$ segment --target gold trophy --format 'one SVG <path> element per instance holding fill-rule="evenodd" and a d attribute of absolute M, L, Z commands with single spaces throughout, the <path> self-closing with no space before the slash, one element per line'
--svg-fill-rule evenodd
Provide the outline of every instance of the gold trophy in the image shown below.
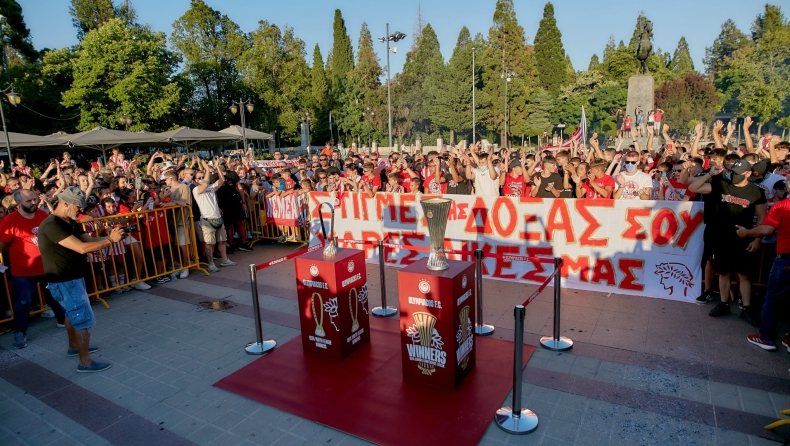
<path fill-rule="evenodd" d="M 312 314 L 316 323 L 315 335 L 321 337 L 325 337 L 325 332 L 323 328 L 323 301 L 319 293 L 316 292 L 312 294 L 310 301 L 311 301 L 311 306 Z M 317 297 L 319 301 L 319 312 L 316 314 L 315 299 Z"/>
<path fill-rule="evenodd" d="M 330 258 L 337 255 L 337 243 L 334 232 L 334 208 L 329 202 L 324 202 L 319 205 L 319 214 L 321 229 L 323 233 L 326 245 L 323 251 L 324 258 Z M 328 206 L 331 212 L 330 229 L 328 236 L 325 230 L 321 210 L 324 205 Z"/>
<path fill-rule="evenodd" d="M 352 333 L 356 332 L 359 328 L 358 315 L 358 307 L 359 303 L 358 298 L 358 293 L 355 287 L 350 289 L 349 294 L 349 306 L 350 312 L 352 319 L 352 324 L 351 331 Z M 354 307 L 352 307 L 352 299 L 354 303 Z M 353 297 L 351 296 L 353 292 Z"/>
<path fill-rule="evenodd" d="M 432 347 L 432 340 L 434 328 L 437 318 L 429 313 L 417 312 L 412 315 L 419 334 L 419 343 L 424 347 L 428 348 Z M 432 375 L 435 371 L 435 367 L 431 364 L 419 362 L 417 367 L 426 375 Z"/>
<path fill-rule="evenodd" d="M 450 267 L 443 248 L 446 229 L 450 207 L 452 203 L 452 199 L 442 198 L 431 198 L 420 201 L 427 223 L 429 234 L 430 251 L 427 266 L 428 270 L 446 270 Z"/>

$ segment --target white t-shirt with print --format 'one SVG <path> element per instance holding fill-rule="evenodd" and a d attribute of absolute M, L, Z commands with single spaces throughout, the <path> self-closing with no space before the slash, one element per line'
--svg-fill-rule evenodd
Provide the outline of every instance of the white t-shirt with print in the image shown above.
<path fill-rule="evenodd" d="M 637 200 L 641 199 L 640 195 L 640 191 L 646 188 L 652 189 L 653 185 L 653 180 L 651 176 L 641 171 L 637 171 L 635 175 L 628 175 L 622 172 L 622 178 L 624 178 L 624 183 L 620 185 L 620 188 L 624 189 L 619 199 L 633 200 Z"/>

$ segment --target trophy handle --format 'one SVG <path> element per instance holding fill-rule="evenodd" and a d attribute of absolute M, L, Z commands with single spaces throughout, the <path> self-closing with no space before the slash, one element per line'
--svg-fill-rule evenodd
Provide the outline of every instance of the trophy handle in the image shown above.
<path fill-rule="evenodd" d="M 327 202 L 321 202 L 318 207 L 321 230 L 323 234 L 326 244 L 323 253 L 324 257 L 334 257 L 337 253 L 337 242 L 335 238 L 334 227 L 335 211 L 334 206 Z M 330 227 L 329 235 L 327 235 L 324 225 L 323 215 L 322 214 L 321 209 L 324 205 L 328 206 L 331 212 Z"/>

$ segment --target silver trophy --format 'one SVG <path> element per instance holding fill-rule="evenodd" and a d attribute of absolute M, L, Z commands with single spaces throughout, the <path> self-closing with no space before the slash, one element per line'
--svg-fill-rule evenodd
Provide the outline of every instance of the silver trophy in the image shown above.
<path fill-rule="evenodd" d="M 428 225 L 430 250 L 427 268 L 431 270 L 445 270 L 449 268 L 449 264 L 444 251 L 443 246 L 450 207 L 452 203 L 452 199 L 442 198 L 431 198 L 420 201 Z"/>
<path fill-rule="evenodd" d="M 326 245 L 323 251 L 323 256 L 326 258 L 330 258 L 337 255 L 337 241 L 334 232 L 334 208 L 329 202 L 324 202 L 319 205 L 319 214 L 321 229 L 323 233 Z M 329 234 L 327 234 L 324 226 L 323 217 L 321 211 L 321 207 L 325 205 L 328 206 L 331 212 L 330 227 Z"/>

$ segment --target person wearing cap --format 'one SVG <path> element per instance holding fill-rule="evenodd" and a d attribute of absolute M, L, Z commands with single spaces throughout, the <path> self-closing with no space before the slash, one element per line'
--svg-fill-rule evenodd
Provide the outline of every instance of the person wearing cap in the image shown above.
<path fill-rule="evenodd" d="M 762 237 L 777 233 L 777 255 L 773 262 L 768 280 L 766 293 L 762 311 L 762 320 L 758 333 L 747 335 L 747 341 L 767 351 L 776 350 L 775 342 L 778 337 L 776 330 L 779 318 L 787 309 L 787 305 L 790 301 L 790 200 L 782 200 L 772 206 L 767 215 L 759 225 L 750 229 L 740 226 L 736 226 L 736 232 L 738 236 L 743 238 Z M 782 341 L 783 346 L 790 352 L 790 341 L 786 334 Z M 785 193 L 790 192 L 790 177 L 784 183 Z"/>
<path fill-rule="evenodd" d="M 766 216 L 766 199 L 763 191 L 747 179 L 753 173 L 751 164 L 739 158 L 727 171 L 722 165 L 714 165 L 710 172 L 698 178 L 688 186 L 691 192 L 710 195 L 706 205 L 715 217 L 709 221 L 711 233 L 713 265 L 715 272 L 719 274 L 719 287 L 721 302 L 709 312 L 709 316 L 716 317 L 731 313 L 729 302 L 731 282 L 731 274 L 734 269 L 738 275 L 742 302 L 740 317 L 756 327 L 758 323 L 755 315 L 750 312 L 751 294 L 751 282 L 748 275 L 751 267 L 755 262 L 753 254 L 759 250 L 761 245 L 760 238 L 740 238 L 736 232 L 736 226 L 752 229 L 756 215 L 758 227 Z"/>
<path fill-rule="evenodd" d="M 508 169 L 508 173 L 500 176 L 500 184 L 502 188 L 502 195 L 515 198 L 526 197 L 530 196 L 530 177 L 529 170 L 526 165 L 526 158 L 511 160 Z"/>
<path fill-rule="evenodd" d="M 773 186 L 778 182 L 782 182 L 785 178 L 780 175 L 771 172 L 769 160 L 762 160 L 752 165 L 752 173 L 749 178 L 750 180 L 763 190 L 767 199 L 770 201 L 774 198 Z"/>
<path fill-rule="evenodd" d="M 53 298 L 61 304 L 66 314 L 65 322 L 69 343 L 68 356 L 79 356 L 77 372 L 96 372 L 109 369 L 112 364 L 93 361 L 91 353 L 97 351 L 97 347 L 90 347 L 90 330 L 95 324 L 95 318 L 91 308 L 84 280 L 86 261 L 85 254 L 110 247 L 114 242 L 120 242 L 126 236 L 121 227 L 113 228 L 108 237 L 90 237 L 75 219 L 81 208 L 86 207 L 85 194 L 78 187 L 70 186 L 57 195 L 58 204 L 53 213 L 41 222 L 38 233 L 38 242 L 44 270 L 44 280 L 48 283 L 47 288 L 51 293 Z"/>

